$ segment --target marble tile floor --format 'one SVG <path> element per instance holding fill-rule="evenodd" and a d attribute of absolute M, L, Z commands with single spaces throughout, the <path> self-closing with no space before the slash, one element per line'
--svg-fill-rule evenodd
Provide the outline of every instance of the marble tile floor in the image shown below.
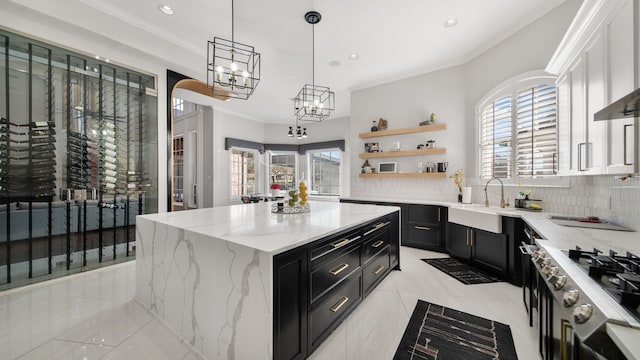
<path fill-rule="evenodd" d="M 199 359 L 179 339 L 133 300 L 135 289 L 135 262 L 132 261 L 12 290 L 0 292 L 0 359 L 87 359 L 141 359 L 194 360 Z M 420 258 L 442 258 L 442 254 L 402 247 L 401 251 L 402 271 L 394 271 L 378 287 L 329 337 L 309 358 L 316 360 L 384 360 L 392 358 L 417 300 L 421 299 L 505 323 L 510 325 L 520 360 L 538 359 L 536 331 L 528 327 L 528 319 L 521 300 L 521 289 L 506 283 L 465 285 L 424 263 Z"/>

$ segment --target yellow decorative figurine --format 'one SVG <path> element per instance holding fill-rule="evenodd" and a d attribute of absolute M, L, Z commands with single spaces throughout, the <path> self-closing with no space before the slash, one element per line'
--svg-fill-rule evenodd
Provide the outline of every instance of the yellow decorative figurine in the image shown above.
<path fill-rule="evenodd" d="M 299 191 L 298 196 L 300 200 L 299 204 L 302 206 L 303 206 L 306 204 L 307 200 L 307 187 L 303 181 L 302 180 L 299 184 Z"/>

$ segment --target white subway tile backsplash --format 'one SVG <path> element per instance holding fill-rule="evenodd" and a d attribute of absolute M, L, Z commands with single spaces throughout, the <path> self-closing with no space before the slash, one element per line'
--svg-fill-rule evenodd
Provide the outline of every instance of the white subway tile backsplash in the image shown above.
<path fill-rule="evenodd" d="M 640 231 L 640 178 L 631 178 L 625 181 L 612 176 L 577 176 L 570 178 L 570 187 L 540 187 L 530 186 L 533 198 L 542 200 L 546 212 L 574 216 L 598 216 L 602 218 L 611 218 L 620 224 Z M 362 179 L 355 177 L 351 179 L 351 197 L 366 197 L 378 199 L 419 200 L 457 201 L 458 190 L 449 179 Z M 472 198 L 474 203 L 484 203 L 484 183 L 480 185 L 473 185 Z M 499 187 L 491 186 L 488 190 L 488 196 L 491 205 L 498 205 L 500 194 Z M 505 199 L 509 199 L 510 206 L 513 206 L 514 200 L 519 191 L 517 187 L 505 187 Z"/>

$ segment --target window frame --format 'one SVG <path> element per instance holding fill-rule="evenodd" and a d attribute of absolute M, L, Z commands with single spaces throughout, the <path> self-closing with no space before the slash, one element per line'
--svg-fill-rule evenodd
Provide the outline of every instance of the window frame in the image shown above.
<path fill-rule="evenodd" d="M 308 150 L 306 153 L 306 158 L 307 164 L 306 168 L 309 175 L 308 178 L 309 196 L 317 197 L 322 198 L 333 198 L 342 196 L 343 188 L 343 179 L 344 163 L 345 159 L 344 152 L 340 148 L 334 147 L 336 148 L 329 148 Z M 338 173 L 337 177 L 338 181 L 338 193 L 322 194 L 312 193 L 314 184 L 313 181 L 314 174 L 313 173 L 313 167 L 312 156 L 317 153 L 321 153 L 324 152 L 338 152 L 340 155 L 340 164 L 338 168 Z M 331 184 L 330 187 L 334 187 Z"/>
<path fill-rule="evenodd" d="M 236 195 L 233 194 L 233 183 L 232 179 L 233 173 L 233 157 L 234 151 L 241 151 L 245 152 L 252 153 L 254 157 L 254 169 L 255 173 L 254 192 L 252 193 L 259 193 L 260 189 L 260 173 L 259 158 L 260 152 L 254 149 L 239 147 L 229 147 L 228 164 L 228 179 L 229 183 L 228 190 L 229 199 L 235 201 L 239 201 L 241 195 L 248 195 L 249 193 L 245 194 L 243 193 Z"/>
<path fill-rule="evenodd" d="M 477 146 L 476 147 L 476 176 L 481 182 L 488 179 L 482 177 L 482 117 L 485 107 L 499 99 L 507 96 L 511 96 L 511 139 L 510 166 L 512 170 L 511 177 L 500 179 L 509 183 L 519 183 L 524 180 L 546 179 L 556 179 L 560 178 L 557 174 L 549 175 L 539 175 L 523 177 L 519 177 L 517 173 L 517 133 L 518 129 L 517 124 L 517 102 L 518 94 L 524 90 L 539 85 L 551 85 L 556 86 L 556 81 L 557 77 L 540 70 L 527 72 L 511 78 L 492 89 L 481 100 L 476 107 L 475 125 Z M 556 114 L 556 149 L 559 149 L 557 133 L 558 119 Z M 557 181 L 551 180 L 552 183 L 557 182 L 559 186 L 563 181 Z"/>
<path fill-rule="evenodd" d="M 272 155 L 293 155 L 295 160 L 294 170 L 294 174 L 293 184 L 294 188 L 297 188 L 297 184 L 299 180 L 299 172 L 300 164 L 299 153 L 295 151 L 277 150 L 268 150 L 264 153 L 267 155 L 268 159 L 266 166 L 266 174 L 267 172 L 266 181 L 266 188 L 270 190 L 270 187 L 273 182 L 272 179 L 271 166 L 273 165 L 272 160 Z"/>

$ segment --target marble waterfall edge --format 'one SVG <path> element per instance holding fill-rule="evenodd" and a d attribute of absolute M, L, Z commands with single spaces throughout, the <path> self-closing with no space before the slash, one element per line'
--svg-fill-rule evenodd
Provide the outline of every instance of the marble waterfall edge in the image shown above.
<path fill-rule="evenodd" d="M 272 258 L 268 253 L 139 217 L 136 228 L 138 248 L 136 263 L 137 282 L 136 299 L 178 335 L 185 342 L 208 359 L 272 359 Z"/>

